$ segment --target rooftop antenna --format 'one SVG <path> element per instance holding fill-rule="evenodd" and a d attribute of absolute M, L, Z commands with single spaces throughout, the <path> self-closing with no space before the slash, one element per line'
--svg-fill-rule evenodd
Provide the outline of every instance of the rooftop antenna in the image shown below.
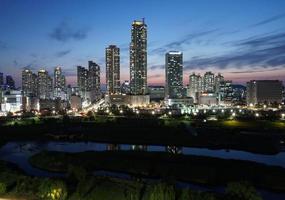
<path fill-rule="evenodd" d="M 144 17 L 142 18 L 143 24 L 145 24 L 145 18 Z"/>

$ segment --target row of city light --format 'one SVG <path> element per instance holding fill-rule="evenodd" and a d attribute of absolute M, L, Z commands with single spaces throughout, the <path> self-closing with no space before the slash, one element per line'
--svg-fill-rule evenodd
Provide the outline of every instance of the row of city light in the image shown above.
<path fill-rule="evenodd" d="M 222 109 L 217 109 L 219 110 L 214 109 L 210 111 L 208 111 L 205 109 L 201 110 L 197 109 L 192 109 L 194 110 L 187 110 L 185 111 L 181 110 L 181 114 L 191 114 L 191 113 L 195 116 L 199 115 L 198 114 L 198 113 L 203 112 L 205 115 L 207 112 L 218 113 L 220 111 L 222 113 L 224 113 L 228 110 Z M 240 114 L 245 113 L 243 112 L 247 110 L 239 109 L 238 108 L 237 113 L 234 109 L 230 109 L 230 112 L 232 117 L 236 117 L 238 112 Z M 159 114 L 160 112 L 160 110 L 154 111 L 156 110 L 152 110 L 149 112 L 153 115 Z M 132 110 L 133 112 L 134 113 L 138 115 L 140 114 L 140 110 L 138 109 L 133 108 Z M 259 117 L 261 116 L 260 113 L 256 112 L 254 115 L 255 117 Z M 285 119 L 285 113 L 281 113 L 281 119 Z M 108 108 L 105 112 L 108 114 L 112 114 L 110 110 Z M 174 114 L 170 111 L 164 114 L 166 114 L 170 116 Z M 123 114 L 124 112 L 121 108 L 119 111 L 120 114 Z M 97 110 L 94 111 L 97 112 Z"/>

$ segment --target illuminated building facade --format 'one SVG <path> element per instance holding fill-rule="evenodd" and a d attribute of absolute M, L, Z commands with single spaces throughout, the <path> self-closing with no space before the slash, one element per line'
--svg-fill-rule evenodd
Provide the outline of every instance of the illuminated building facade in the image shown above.
<path fill-rule="evenodd" d="M 106 78 L 107 94 L 115 94 L 120 93 L 120 49 L 115 45 L 110 45 L 110 46 L 106 48 Z"/>
<path fill-rule="evenodd" d="M 166 52 L 165 63 L 166 76 L 165 91 L 165 95 L 166 99 L 171 99 L 182 98 L 183 96 L 183 56 L 182 52 L 175 51 L 171 51 L 167 53 Z"/>
<path fill-rule="evenodd" d="M 132 95 L 143 95 L 147 94 L 147 26 L 144 21 L 145 20 L 139 21 L 135 20 L 132 24 L 131 36 L 130 53 L 130 91 Z"/>

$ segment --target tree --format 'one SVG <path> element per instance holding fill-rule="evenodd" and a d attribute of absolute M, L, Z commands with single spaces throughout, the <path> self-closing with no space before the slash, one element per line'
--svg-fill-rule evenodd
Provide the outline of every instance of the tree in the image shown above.
<path fill-rule="evenodd" d="M 243 182 L 233 182 L 228 184 L 226 190 L 226 195 L 229 199 L 234 200 L 262 200 L 262 198 L 257 192 L 255 188 L 249 183 L 245 181 L 241 181 Z"/>

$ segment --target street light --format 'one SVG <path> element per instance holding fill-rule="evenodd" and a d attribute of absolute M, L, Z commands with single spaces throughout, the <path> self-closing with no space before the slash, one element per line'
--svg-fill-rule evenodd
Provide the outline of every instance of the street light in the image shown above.
<path fill-rule="evenodd" d="M 255 116 L 258 117 L 259 117 L 259 113 L 256 113 Z"/>
<path fill-rule="evenodd" d="M 235 117 L 236 115 L 236 113 L 232 113 L 232 116 Z"/>
<path fill-rule="evenodd" d="M 155 113 L 155 111 L 154 111 L 151 112 L 153 116 Z"/>

